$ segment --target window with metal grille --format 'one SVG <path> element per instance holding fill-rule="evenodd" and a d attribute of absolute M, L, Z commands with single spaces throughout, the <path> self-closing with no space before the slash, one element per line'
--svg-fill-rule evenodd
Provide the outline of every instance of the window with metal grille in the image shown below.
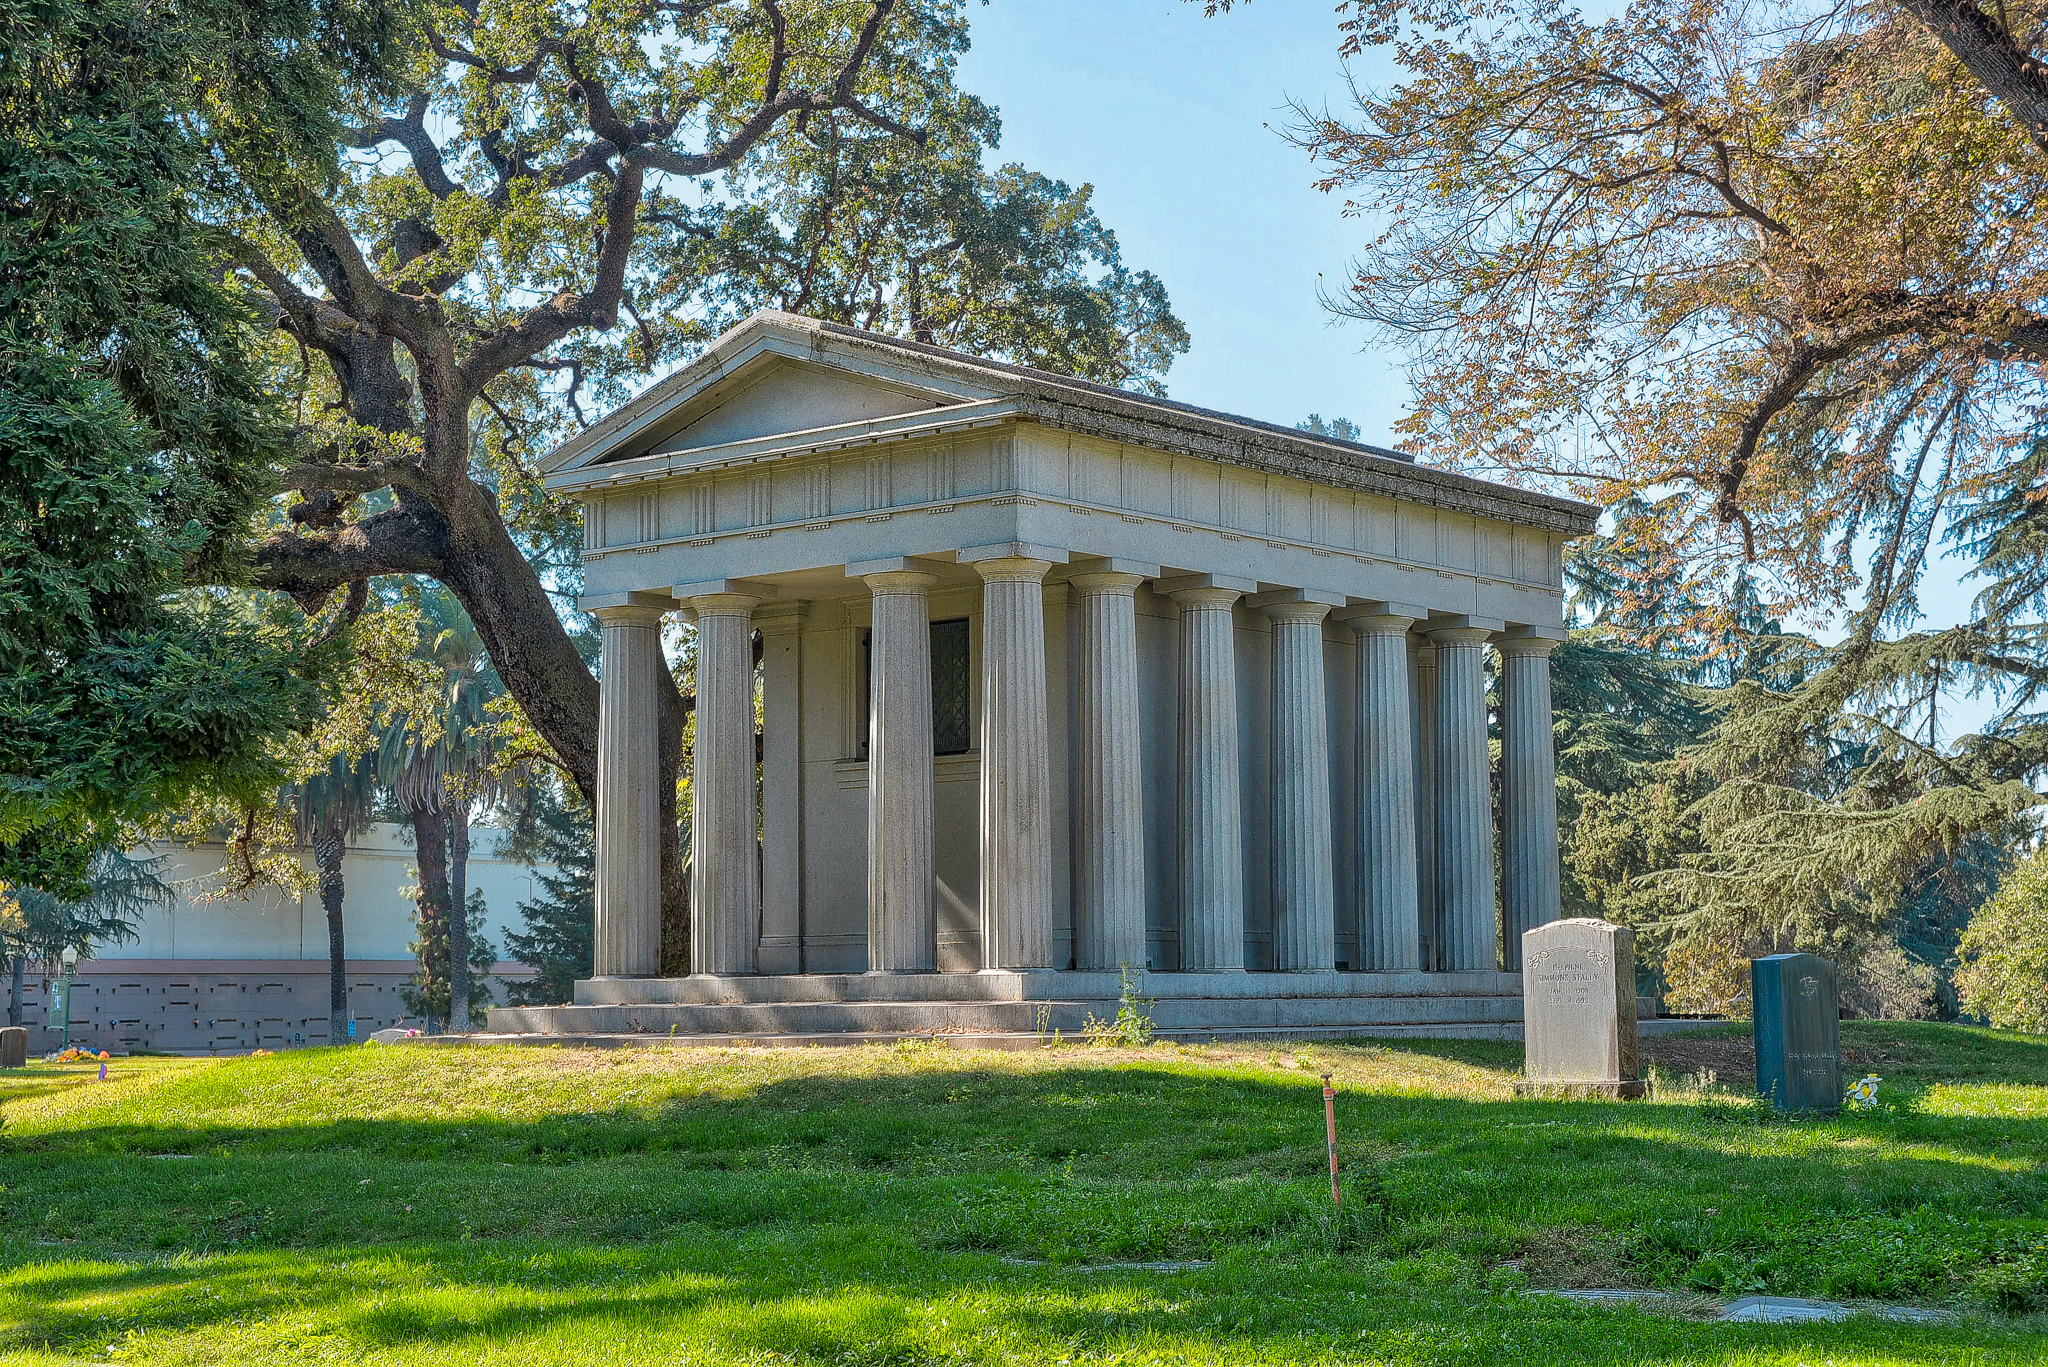
<path fill-rule="evenodd" d="M 934 622 L 930 624 L 934 753 L 938 755 L 960 754 L 970 750 L 970 669 L 968 620 L 963 618 Z"/>
<path fill-rule="evenodd" d="M 971 750 L 971 673 L 969 623 L 967 618 L 931 622 L 929 630 L 933 715 L 933 748 L 936 755 L 962 754 Z M 872 633 L 864 630 L 860 635 L 862 692 L 861 715 L 866 716 L 871 713 Z M 858 754 L 865 760 L 870 744 L 864 731 L 858 741 Z"/>

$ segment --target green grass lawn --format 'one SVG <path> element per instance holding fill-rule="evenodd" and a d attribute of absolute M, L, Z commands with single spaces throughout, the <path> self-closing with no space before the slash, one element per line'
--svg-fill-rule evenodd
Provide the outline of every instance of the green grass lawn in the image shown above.
<path fill-rule="evenodd" d="M 1665 1081 L 1648 1103 L 1516 1101 L 1517 1045 L 1429 1043 L 965 1053 L 930 1046 L 841 1050 L 570 1050 L 361 1047 L 229 1060 L 117 1059 L 105 1084 L 85 1065 L 0 1073 L 0 1363 L 811 1364 L 1036 1363 L 2043 1363 L 2048 1339 L 2048 1041 L 1946 1026 L 1847 1024 L 1853 1071 L 1883 1074 L 1880 1109 L 1823 1120 L 1766 1118 L 1742 1096 L 1740 1035 L 1658 1044 L 1668 1069 L 1720 1064 L 1721 1080 Z M 1531 1286 L 1643 1286 L 1726 1296 L 1753 1292 L 1910 1302 L 1957 1311 L 1949 1324 L 1734 1325 L 1529 1296 Z M 1318 1071 L 1335 1071 L 1349 1218 L 1330 1219 Z M 1103 1263 L 1204 1262 L 1164 1272 Z"/>

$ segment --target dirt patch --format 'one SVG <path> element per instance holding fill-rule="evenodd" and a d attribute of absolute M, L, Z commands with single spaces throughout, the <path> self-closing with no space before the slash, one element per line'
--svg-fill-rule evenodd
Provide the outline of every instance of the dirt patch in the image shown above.
<path fill-rule="evenodd" d="M 1685 1078 L 1710 1070 L 1722 1085 L 1732 1090 L 1746 1091 L 1754 1088 L 1756 1069 L 1753 1039 L 1745 1037 L 1706 1037 L 1676 1033 L 1645 1038 L 1639 1046 L 1644 1066 L 1653 1065 L 1670 1077 Z"/>
<path fill-rule="evenodd" d="M 1522 1239 L 1517 1258 L 1502 1266 L 1514 1267 L 1526 1273 L 1532 1286 L 1558 1288 L 1612 1287 L 1633 1281 L 1625 1269 L 1623 1242 L 1610 1232 L 1584 1226 L 1555 1226 L 1536 1229 Z"/>

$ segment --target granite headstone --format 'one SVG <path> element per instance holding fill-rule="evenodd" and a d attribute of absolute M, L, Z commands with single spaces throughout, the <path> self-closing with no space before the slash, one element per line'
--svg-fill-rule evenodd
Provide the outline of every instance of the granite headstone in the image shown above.
<path fill-rule="evenodd" d="M 21 1068 L 27 1065 L 27 1030 L 23 1027 L 0 1028 L 0 1068 Z"/>
<path fill-rule="evenodd" d="M 1782 1112 L 1838 1110 L 1843 1097 L 1836 967 L 1831 961 L 1809 954 L 1780 954 L 1752 960 L 1753 1020 L 1759 1094 Z"/>
<path fill-rule="evenodd" d="M 1635 966 L 1632 930 L 1597 919 L 1573 918 L 1551 922 L 1524 933 L 1522 943 L 1525 1063 L 1524 1092 L 1633 1098 L 1645 1094 L 1639 1071 Z"/>

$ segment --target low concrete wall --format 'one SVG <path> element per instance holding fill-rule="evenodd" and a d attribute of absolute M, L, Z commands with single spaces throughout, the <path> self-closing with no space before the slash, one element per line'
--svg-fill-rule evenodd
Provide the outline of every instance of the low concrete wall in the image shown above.
<path fill-rule="evenodd" d="M 224 1054 L 325 1044 L 328 1038 L 328 964 L 323 960 L 171 960 L 125 959 L 81 963 L 71 996 L 71 1041 L 78 1046 L 118 1053 L 138 1048 L 170 1052 Z M 359 1039 L 378 1029 L 394 1026 L 419 1027 L 424 1023 L 407 1014 L 400 990 L 418 968 L 411 960 L 351 960 L 349 964 L 349 1003 Z M 30 1050 L 36 1056 L 59 1046 L 60 1024 L 48 1017 L 53 979 L 31 976 L 24 985 L 23 1022 L 31 1028 Z M 493 977 L 530 977 L 526 966 L 508 961 L 497 964 Z"/>

